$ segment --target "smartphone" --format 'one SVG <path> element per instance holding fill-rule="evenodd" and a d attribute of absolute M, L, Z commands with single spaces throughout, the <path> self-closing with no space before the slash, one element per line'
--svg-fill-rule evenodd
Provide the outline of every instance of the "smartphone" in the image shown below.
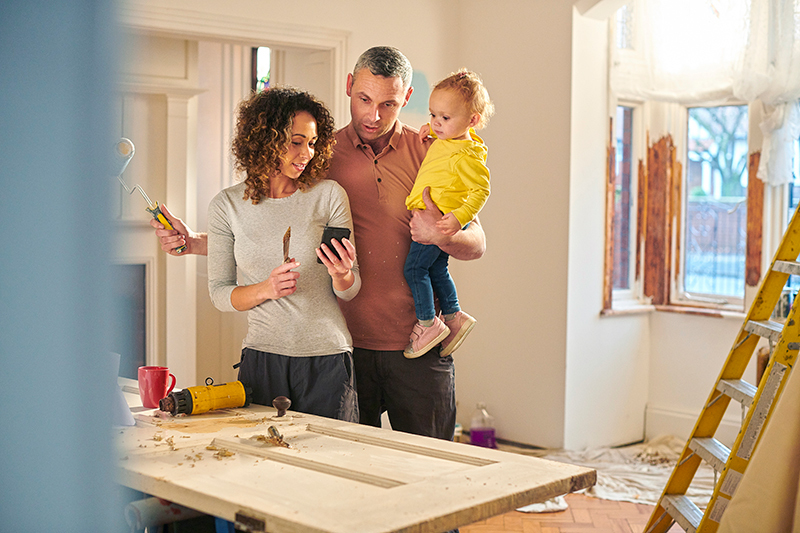
<path fill-rule="evenodd" d="M 336 256 L 337 258 L 341 259 L 331 241 L 334 238 L 340 241 L 341 245 L 341 239 L 350 237 L 350 229 L 345 227 L 337 227 L 325 226 L 323 230 L 323 236 L 322 234 L 321 244 L 326 244 L 329 248 Z M 316 261 L 322 265 L 322 260 L 318 257 Z"/>

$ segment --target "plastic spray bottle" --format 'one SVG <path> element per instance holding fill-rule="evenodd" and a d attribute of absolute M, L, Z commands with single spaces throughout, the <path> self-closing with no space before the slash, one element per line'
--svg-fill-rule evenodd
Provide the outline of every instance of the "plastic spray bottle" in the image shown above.
<path fill-rule="evenodd" d="M 474 445 L 490 448 L 497 448 L 496 444 L 494 422 L 494 418 L 487 412 L 485 403 L 479 402 L 476 409 L 472 417 L 470 428 L 470 443 Z"/>

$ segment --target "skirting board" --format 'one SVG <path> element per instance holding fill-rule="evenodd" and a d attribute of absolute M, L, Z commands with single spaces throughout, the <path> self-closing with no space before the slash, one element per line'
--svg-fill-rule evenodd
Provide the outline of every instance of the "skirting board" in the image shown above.
<path fill-rule="evenodd" d="M 662 435 L 672 435 L 684 440 L 688 439 L 692 432 L 701 412 L 682 411 L 660 407 L 648 406 L 646 410 L 645 421 L 645 440 L 647 441 Z M 729 411 L 723 419 L 714 437 L 730 448 L 735 441 L 741 426 L 741 418 L 734 417 L 731 413 L 733 408 L 729 406 Z"/>

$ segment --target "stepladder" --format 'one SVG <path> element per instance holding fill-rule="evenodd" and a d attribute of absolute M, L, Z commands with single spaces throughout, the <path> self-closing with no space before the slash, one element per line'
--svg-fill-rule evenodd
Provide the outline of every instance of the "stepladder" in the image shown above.
<path fill-rule="evenodd" d="M 692 533 L 712 533 L 717 531 L 720 521 L 746 470 L 796 360 L 800 349 L 800 313 L 796 297 L 785 318 L 773 317 L 774 313 L 790 275 L 800 275 L 800 211 L 796 211 L 790 222 L 716 381 L 662 494 L 645 528 L 645 533 L 664 533 L 676 523 L 685 531 Z M 685 496 L 703 460 L 717 472 L 715 485 L 710 499 L 703 509 Z M 734 443 L 730 448 L 718 440 L 715 435 L 731 401 L 741 403 L 743 410 L 742 423 Z M 754 385 L 742 379 L 756 349 L 765 340 L 770 349 L 769 361 L 760 380 Z"/>

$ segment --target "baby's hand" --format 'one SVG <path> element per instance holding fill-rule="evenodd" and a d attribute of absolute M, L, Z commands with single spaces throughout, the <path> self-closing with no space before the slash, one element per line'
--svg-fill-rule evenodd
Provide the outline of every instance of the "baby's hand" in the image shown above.
<path fill-rule="evenodd" d="M 419 136 L 420 142 L 424 143 L 430 136 L 430 126 L 429 124 L 425 124 L 420 128 L 419 132 Z"/>
<path fill-rule="evenodd" d="M 436 222 L 436 226 L 442 233 L 446 235 L 451 236 L 457 233 L 461 228 L 461 226 L 458 220 L 452 212 L 450 212 L 442 217 L 440 220 Z"/>

